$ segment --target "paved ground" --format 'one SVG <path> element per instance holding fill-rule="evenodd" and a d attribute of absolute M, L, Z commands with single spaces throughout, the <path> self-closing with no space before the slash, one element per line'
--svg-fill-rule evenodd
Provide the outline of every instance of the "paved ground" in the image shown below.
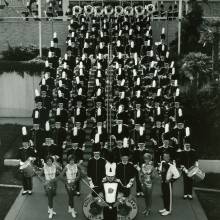
<path fill-rule="evenodd" d="M 166 219 L 173 220 L 207 220 L 207 219 L 195 195 L 193 201 L 186 201 L 182 199 L 182 178 L 174 184 L 174 188 L 173 209 L 172 215 L 165 217 L 160 216 L 157 212 L 162 206 L 161 194 L 159 180 L 157 180 L 154 188 L 152 213 L 150 217 L 145 217 L 140 213 L 144 208 L 144 203 L 143 199 L 137 199 L 139 211 L 136 220 L 141 220 L 145 219 L 154 220 Z M 44 192 L 43 187 L 40 183 L 38 179 L 34 179 L 34 194 L 31 196 L 25 196 L 19 195 L 17 199 L 5 219 L 6 220 L 44 220 L 48 219 L 47 208 L 47 199 Z M 57 214 L 53 219 L 58 220 L 69 220 L 73 218 L 67 212 L 67 198 L 65 190 L 63 184 L 59 182 L 58 186 L 57 195 L 54 202 L 54 208 Z M 85 220 L 85 218 L 82 212 L 82 206 L 85 196 L 89 193 L 89 189 L 83 184 L 81 184 L 82 195 L 75 200 L 76 208 L 79 214 L 76 219 Z"/>

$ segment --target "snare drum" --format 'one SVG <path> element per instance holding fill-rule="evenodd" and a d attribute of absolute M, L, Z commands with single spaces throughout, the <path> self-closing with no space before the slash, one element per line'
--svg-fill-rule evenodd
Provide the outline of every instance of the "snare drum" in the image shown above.
<path fill-rule="evenodd" d="M 205 177 L 205 173 L 197 167 L 195 166 L 193 166 L 189 168 L 187 175 L 189 178 L 193 178 L 193 180 L 197 182 L 202 181 Z"/>
<path fill-rule="evenodd" d="M 26 162 L 22 165 L 20 166 L 20 170 L 24 172 L 23 173 L 26 177 L 30 177 L 34 176 L 35 173 L 34 170 L 32 163 L 29 161 Z"/>

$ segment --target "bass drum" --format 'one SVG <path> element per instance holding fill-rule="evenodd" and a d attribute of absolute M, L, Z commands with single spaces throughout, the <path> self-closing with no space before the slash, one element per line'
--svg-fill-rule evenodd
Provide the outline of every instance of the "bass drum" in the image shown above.
<path fill-rule="evenodd" d="M 90 220 L 99 220 L 103 219 L 103 207 L 102 207 L 98 204 L 97 200 L 95 200 L 93 196 L 91 195 L 93 194 L 89 194 L 85 199 L 84 201 L 83 208 L 83 212 L 86 218 Z"/>
<path fill-rule="evenodd" d="M 90 220 L 99 220 L 103 219 L 103 209 L 102 205 L 97 202 L 91 194 L 89 194 L 86 198 L 83 205 L 83 211 L 86 218 Z M 130 198 L 123 201 L 118 207 L 118 220 L 130 220 L 135 219 L 136 215 L 137 215 L 138 209 L 137 204 L 134 198 Z"/>

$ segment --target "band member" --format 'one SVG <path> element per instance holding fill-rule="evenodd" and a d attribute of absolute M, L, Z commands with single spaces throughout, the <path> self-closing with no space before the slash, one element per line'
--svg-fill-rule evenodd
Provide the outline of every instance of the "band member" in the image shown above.
<path fill-rule="evenodd" d="M 175 165 L 171 163 L 171 160 L 169 152 L 164 152 L 163 155 L 163 160 L 160 165 L 159 170 L 161 173 L 161 181 L 162 196 L 164 205 L 164 209 L 159 210 L 159 212 L 162 216 L 166 216 L 170 214 L 171 214 L 172 210 L 172 183 L 177 179 L 181 176 L 180 175 Z"/>
<path fill-rule="evenodd" d="M 132 161 L 134 165 L 135 169 L 136 177 L 136 186 L 137 196 L 142 196 L 144 195 L 142 191 L 141 184 L 139 178 L 139 172 L 141 167 L 144 162 L 144 161 L 143 155 L 147 152 L 145 148 L 145 144 L 143 143 L 138 143 L 138 149 L 135 149 L 133 153 Z"/>
<path fill-rule="evenodd" d="M 85 135 L 85 130 L 81 128 L 81 124 L 80 122 L 76 122 L 75 125 L 72 130 L 71 135 L 71 139 L 72 143 L 78 143 L 78 148 L 79 146 L 82 150 L 85 142 L 86 133 Z"/>
<path fill-rule="evenodd" d="M 148 153 L 145 153 L 143 156 L 144 162 L 141 167 L 140 170 L 140 181 L 142 186 L 143 194 L 144 192 L 144 197 L 146 208 L 143 212 L 144 215 L 149 215 L 151 210 L 152 200 L 153 181 L 154 176 L 155 178 L 156 171 L 153 165 L 152 159 L 152 155 Z"/>
<path fill-rule="evenodd" d="M 22 165 L 31 157 L 35 157 L 35 152 L 33 148 L 31 146 L 30 148 L 29 138 L 27 132 L 26 127 L 23 127 L 22 130 L 22 146 L 23 147 L 19 148 L 18 157 L 20 160 L 20 165 Z M 32 193 L 32 176 L 28 175 L 30 174 L 24 171 L 25 170 L 20 169 L 22 174 L 22 180 L 23 190 L 22 195 L 26 195 L 28 193 L 30 196 Z M 20 168 L 22 168 L 21 166 Z"/>
<path fill-rule="evenodd" d="M 130 162 L 129 161 L 129 152 L 128 148 L 123 148 L 122 152 L 121 153 L 121 162 L 117 165 L 116 172 L 116 177 L 122 182 L 123 188 L 123 192 L 126 198 L 127 197 L 130 195 L 130 190 L 133 185 L 134 180 L 135 176 L 135 170 L 134 165 Z"/>
<path fill-rule="evenodd" d="M 102 181 L 102 180 L 105 176 L 105 164 L 106 162 L 104 158 L 100 157 L 100 154 L 101 148 L 100 144 L 94 144 L 93 147 L 93 156 L 88 162 L 87 173 L 90 186 L 90 187 L 94 189 L 95 191 L 100 192 Z"/>
<path fill-rule="evenodd" d="M 65 158 L 67 158 L 71 156 L 73 156 L 75 159 L 75 163 L 76 161 L 77 165 L 81 165 L 83 162 L 83 151 L 80 147 L 79 149 L 79 144 L 77 143 L 72 143 L 72 144 L 71 148 L 67 148 L 65 152 Z M 80 182 L 78 182 L 80 181 L 76 182 L 76 195 L 79 196 L 80 196 Z"/>
<path fill-rule="evenodd" d="M 43 154 L 42 154 L 43 156 L 44 161 L 48 156 L 58 155 L 57 145 L 55 145 L 53 139 L 51 138 L 52 136 L 52 131 L 51 133 L 49 122 L 46 122 L 45 128 L 46 126 L 45 137 L 45 142 L 43 144 L 42 148 Z"/>
<path fill-rule="evenodd" d="M 42 149 L 42 145 L 45 139 L 44 135 L 44 131 L 41 127 L 40 129 L 39 121 L 38 119 L 34 119 L 34 122 L 33 127 L 30 131 L 30 134 L 31 144 L 36 151 L 36 158 L 37 156 L 36 161 L 38 166 L 40 166 L 41 162 L 40 164 L 40 158 L 43 158 L 42 152 L 43 153 Z"/>
<path fill-rule="evenodd" d="M 183 198 L 186 199 L 193 199 L 192 194 L 193 183 L 193 179 L 188 177 L 187 175 L 188 171 L 189 168 L 193 166 L 198 166 L 198 158 L 197 158 L 195 149 L 191 148 L 190 139 L 189 135 L 188 137 L 185 137 L 184 142 L 184 152 L 183 150 L 180 154 L 180 163 L 181 167 L 183 170 L 183 180 L 184 190 L 184 194 Z"/>
<path fill-rule="evenodd" d="M 56 212 L 54 212 L 53 207 L 53 201 L 55 194 L 56 196 L 57 182 L 57 175 L 60 174 L 62 168 L 57 166 L 54 162 L 54 161 L 53 157 L 49 156 L 46 159 L 46 163 L 45 163 L 43 168 L 39 173 L 38 175 L 39 177 L 43 175 L 45 176 L 44 187 L 46 194 L 48 198 L 48 207 L 49 219 L 52 219 L 53 215 L 56 215 Z"/>
<path fill-rule="evenodd" d="M 123 191 L 122 190 L 122 186 L 120 180 L 116 179 L 115 174 L 116 176 L 116 163 L 111 163 L 107 162 L 105 166 L 106 173 L 106 177 L 104 179 L 103 177 L 102 188 L 102 194 L 100 195 L 103 195 L 105 203 L 103 203 L 104 207 L 103 210 L 103 214 L 104 220 L 117 220 L 117 206 L 120 204 L 119 199 L 120 197 L 119 192 Z"/>
<path fill-rule="evenodd" d="M 76 162 L 75 156 L 71 155 L 68 158 L 68 163 L 65 167 L 60 175 L 60 177 L 64 177 L 64 175 L 66 176 L 65 185 L 68 195 L 68 205 L 69 203 L 68 212 L 73 216 L 71 217 L 76 218 L 76 212 L 74 208 L 74 197 L 76 194 L 76 186 L 80 179 L 81 172 L 79 167 L 77 163 Z"/>

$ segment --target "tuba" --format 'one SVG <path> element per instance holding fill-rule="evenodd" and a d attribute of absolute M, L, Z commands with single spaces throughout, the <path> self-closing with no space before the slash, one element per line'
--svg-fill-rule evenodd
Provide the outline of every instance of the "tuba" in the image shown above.
<path fill-rule="evenodd" d="M 153 14 L 155 11 L 155 5 L 153 4 L 149 4 L 145 6 L 146 10 L 148 14 Z"/>
<path fill-rule="evenodd" d="M 77 6 L 74 6 L 72 10 L 73 14 L 73 15 L 78 16 L 82 13 L 82 8 L 80 6 L 76 5 Z"/>
<path fill-rule="evenodd" d="M 112 6 L 110 5 L 109 5 L 105 7 L 104 11 L 107 16 L 111 16 L 113 14 L 114 10 Z"/>
<path fill-rule="evenodd" d="M 137 16 L 141 16 L 144 15 L 145 9 L 143 6 L 139 5 L 140 6 L 135 6 L 135 13 Z"/>
<path fill-rule="evenodd" d="M 87 17 L 88 16 L 92 14 L 94 10 L 93 6 L 89 5 L 85 5 L 87 6 L 84 6 L 84 13 Z"/>
<path fill-rule="evenodd" d="M 124 10 L 122 6 L 115 6 L 115 15 L 116 17 L 124 15 L 123 14 Z"/>
<path fill-rule="evenodd" d="M 124 14 L 128 16 L 133 16 L 134 12 L 134 11 L 133 7 L 129 6 L 126 6 L 124 9 Z"/>
<path fill-rule="evenodd" d="M 103 8 L 100 6 L 95 6 L 94 9 L 94 14 L 97 18 L 98 17 L 102 16 L 103 12 Z"/>

